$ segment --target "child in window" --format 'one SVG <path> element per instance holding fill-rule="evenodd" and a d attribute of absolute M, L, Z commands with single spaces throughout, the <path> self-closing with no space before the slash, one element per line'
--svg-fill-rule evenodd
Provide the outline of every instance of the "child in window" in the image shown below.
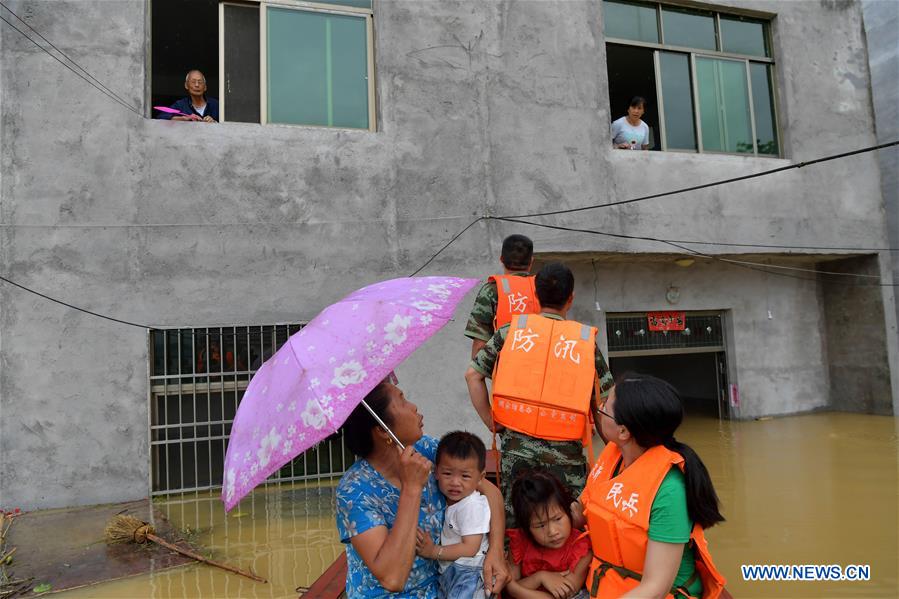
<path fill-rule="evenodd" d="M 506 531 L 510 538 L 511 580 L 505 590 L 510 596 L 520 599 L 559 599 L 564 598 L 589 599 L 585 583 L 592 556 L 589 541 L 579 530 L 573 528 L 571 512 L 572 498 L 568 489 L 552 474 L 546 470 L 538 469 L 522 472 L 514 482 L 512 488 L 512 504 L 516 522 L 522 528 Z"/>
<path fill-rule="evenodd" d="M 424 558 L 439 560 L 440 578 L 439 586 L 441 599 L 484 599 L 483 565 L 488 546 L 487 534 L 490 528 L 490 509 L 487 499 L 477 491 L 477 486 L 485 478 L 486 450 L 483 442 L 477 437 L 467 432 L 458 431 L 449 433 L 442 438 L 436 451 L 435 472 L 440 490 L 446 497 L 447 507 L 439 545 L 435 545 L 428 534 L 419 529 L 417 537 L 417 554 Z"/>

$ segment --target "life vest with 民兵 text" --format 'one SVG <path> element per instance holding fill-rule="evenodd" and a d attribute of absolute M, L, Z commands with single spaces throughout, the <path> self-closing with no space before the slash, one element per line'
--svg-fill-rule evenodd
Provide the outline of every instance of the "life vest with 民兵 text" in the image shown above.
<path fill-rule="evenodd" d="M 539 315 L 523 315 L 512 318 L 506 339 L 498 357 L 493 378 L 492 412 L 495 423 L 530 436 L 553 441 L 581 440 L 588 448 L 592 447 L 592 424 L 590 398 L 598 383 L 595 367 L 596 328 L 575 321 L 554 319 Z M 587 455 L 592 458 L 592 450 Z"/>
<path fill-rule="evenodd" d="M 613 443 L 608 443 L 588 476 L 586 486 L 588 498 L 584 510 L 594 557 L 586 582 L 592 599 L 610 599 L 620 597 L 638 585 L 642 577 L 647 548 L 650 514 L 655 495 L 672 466 L 684 469 L 684 457 L 660 445 L 650 448 L 617 476 L 612 476 L 621 458 L 621 450 Z M 724 590 L 725 580 L 712 562 L 702 527 L 695 523 L 689 541 L 696 555 L 696 574 L 702 581 L 702 599 L 721 599 L 730 595 Z M 692 578 L 688 583 L 671 590 L 666 599 L 691 597 L 686 589 L 692 582 Z"/>
<path fill-rule="evenodd" d="M 493 275 L 487 281 L 493 281 L 497 288 L 497 308 L 494 317 L 494 331 L 509 323 L 514 316 L 525 314 L 534 314 L 539 313 L 540 307 L 535 288 L 535 276 L 531 275 L 524 276 L 514 275 Z"/>

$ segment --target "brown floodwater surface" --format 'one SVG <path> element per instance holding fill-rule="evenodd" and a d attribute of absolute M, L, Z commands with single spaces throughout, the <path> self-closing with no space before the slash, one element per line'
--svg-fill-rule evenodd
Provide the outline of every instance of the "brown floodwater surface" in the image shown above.
<path fill-rule="evenodd" d="M 896 418 L 848 414 L 822 413 L 747 422 L 719 422 L 713 419 L 688 418 L 677 434 L 678 439 L 691 445 L 705 461 L 717 489 L 727 521 L 707 531 L 713 558 L 728 580 L 728 588 L 736 598 L 863 597 L 898 597 L 899 591 L 899 449 Z M 306 485 L 271 485 L 257 490 L 226 517 L 217 492 L 170 497 L 155 503 L 177 529 L 190 528 L 193 542 L 212 551 L 214 559 L 251 569 L 271 581 L 264 585 L 203 565 L 192 565 L 60 593 L 63 598 L 264 598 L 297 597 L 296 587 L 309 585 L 343 550 L 335 530 L 333 482 Z M 779 564 L 870 565 L 870 582 L 754 582 L 741 580 L 740 565 Z"/>

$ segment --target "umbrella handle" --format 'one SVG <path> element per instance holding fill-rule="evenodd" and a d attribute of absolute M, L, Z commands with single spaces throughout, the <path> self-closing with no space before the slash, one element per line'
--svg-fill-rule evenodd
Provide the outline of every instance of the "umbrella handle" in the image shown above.
<path fill-rule="evenodd" d="M 401 450 L 405 450 L 404 444 L 400 442 L 396 435 L 392 431 L 374 411 L 367 403 L 365 400 L 362 400 L 361 405 L 363 405 L 376 421 L 379 426 L 389 435 L 398 446 Z"/>

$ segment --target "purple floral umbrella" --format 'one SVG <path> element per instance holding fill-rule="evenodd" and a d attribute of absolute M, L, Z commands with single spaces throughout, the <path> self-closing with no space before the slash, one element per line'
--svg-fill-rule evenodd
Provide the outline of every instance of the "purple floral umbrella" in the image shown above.
<path fill-rule="evenodd" d="M 307 325 L 293 336 L 259 368 L 244 394 L 233 423 L 225 461 L 222 499 L 227 511 L 267 477 L 297 456 L 336 431 L 366 395 L 416 349 L 449 321 L 457 305 L 478 280 L 449 277 L 395 278 L 362 288 L 325 309 Z"/>

